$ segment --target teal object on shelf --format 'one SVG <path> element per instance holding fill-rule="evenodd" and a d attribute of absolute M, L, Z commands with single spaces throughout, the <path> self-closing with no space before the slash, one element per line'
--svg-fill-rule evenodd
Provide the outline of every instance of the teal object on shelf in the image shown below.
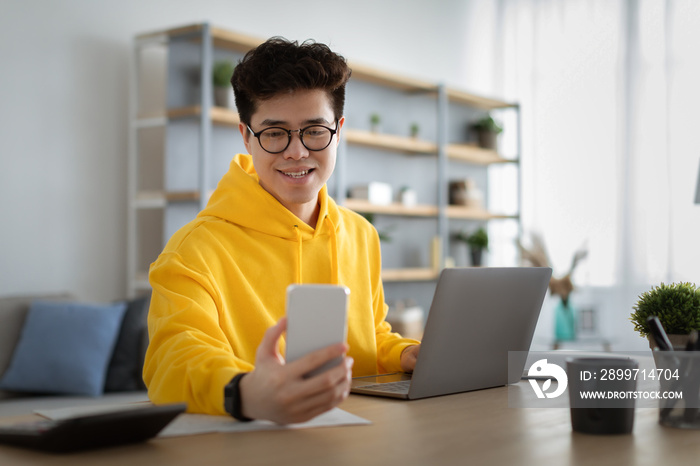
<path fill-rule="evenodd" d="M 573 306 L 569 303 L 565 304 L 563 300 L 560 300 L 555 310 L 555 339 L 558 341 L 571 341 L 576 339 L 576 312 Z"/>

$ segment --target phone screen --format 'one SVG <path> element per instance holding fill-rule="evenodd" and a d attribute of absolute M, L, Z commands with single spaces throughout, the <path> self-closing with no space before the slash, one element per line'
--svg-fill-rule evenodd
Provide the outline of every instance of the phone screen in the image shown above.
<path fill-rule="evenodd" d="M 346 287 L 335 285 L 326 285 L 311 284 L 307 285 L 290 285 L 287 289 L 287 296 L 286 309 L 288 321 L 286 337 L 286 362 L 292 362 L 313 351 L 338 343 L 345 342 L 347 334 L 347 302 L 350 290 Z M 306 375 L 308 377 L 318 374 L 340 363 L 343 358 L 337 358 L 323 365 Z"/>

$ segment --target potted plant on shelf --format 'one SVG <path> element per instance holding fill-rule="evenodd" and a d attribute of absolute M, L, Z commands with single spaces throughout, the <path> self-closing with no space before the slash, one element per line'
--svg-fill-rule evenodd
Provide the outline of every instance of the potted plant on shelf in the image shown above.
<path fill-rule="evenodd" d="M 656 347 L 647 319 L 651 316 L 656 316 L 664 328 L 674 347 L 685 347 L 691 330 L 700 330 L 700 289 L 694 284 L 686 282 L 681 282 L 668 285 L 663 283 L 640 295 L 630 319 L 634 325 L 636 331 L 643 337 L 648 338 L 652 349 Z"/>
<path fill-rule="evenodd" d="M 470 234 L 464 231 L 460 232 L 457 236 L 457 239 L 466 243 L 469 248 L 472 266 L 478 267 L 482 265 L 482 259 L 483 251 L 488 249 L 488 235 L 486 231 L 482 226 L 474 232 Z"/>
<path fill-rule="evenodd" d="M 482 148 L 493 150 L 497 150 L 497 137 L 504 129 L 489 115 L 488 115 L 469 126 L 476 133 L 479 146 Z"/>
<path fill-rule="evenodd" d="M 232 88 L 230 82 L 233 72 L 235 66 L 229 61 L 222 60 L 214 63 L 212 75 L 214 91 L 214 104 L 220 107 L 229 108 L 233 105 L 232 94 Z"/>
<path fill-rule="evenodd" d="M 370 123 L 371 131 L 375 133 L 381 132 L 381 116 L 377 113 L 372 113 L 370 116 Z"/>
<path fill-rule="evenodd" d="M 413 138 L 417 138 L 420 130 L 420 127 L 418 123 L 417 122 L 413 122 L 410 126 L 410 136 Z"/>

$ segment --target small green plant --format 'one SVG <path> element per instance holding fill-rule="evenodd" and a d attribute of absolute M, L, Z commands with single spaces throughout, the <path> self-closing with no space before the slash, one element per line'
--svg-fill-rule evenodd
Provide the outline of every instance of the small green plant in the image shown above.
<path fill-rule="evenodd" d="M 464 231 L 460 232 L 457 236 L 457 240 L 458 239 L 465 242 L 469 247 L 477 249 L 488 249 L 488 241 L 489 243 L 488 235 L 486 231 L 482 226 L 474 232 L 470 234 Z"/>
<path fill-rule="evenodd" d="M 651 333 L 646 318 L 656 315 L 668 334 L 689 334 L 692 329 L 700 330 L 700 290 L 694 283 L 682 282 L 668 285 L 663 283 L 640 295 L 630 319 L 634 325 L 635 329 L 641 336 L 646 337 Z"/>
<path fill-rule="evenodd" d="M 229 61 L 217 61 L 213 67 L 213 85 L 216 87 L 228 87 L 234 70 L 234 65 Z"/>
<path fill-rule="evenodd" d="M 420 129 L 419 123 L 413 122 L 410 126 L 410 135 L 413 137 L 417 137 Z"/>
<path fill-rule="evenodd" d="M 371 125 L 375 126 L 380 124 L 381 122 L 381 118 L 379 114 L 377 113 L 372 113 L 370 116 L 370 121 Z"/>
<path fill-rule="evenodd" d="M 489 115 L 479 120 L 472 125 L 472 129 L 476 131 L 485 131 L 492 132 L 497 134 L 502 132 L 503 128 Z"/>

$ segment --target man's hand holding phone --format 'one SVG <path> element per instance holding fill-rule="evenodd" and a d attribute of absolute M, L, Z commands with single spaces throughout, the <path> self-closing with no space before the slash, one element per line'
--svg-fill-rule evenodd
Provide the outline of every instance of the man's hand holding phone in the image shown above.
<path fill-rule="evenodd" d="M 343 287 L 332 287 L 328 285 L 299 285 L 288 289 L 287 316 L 267 330 L 256 352 L 255 369 L 241 379 L 240 385 L 243 415 L 255 419 L 267 419 L 282 424 L 304 422 L 335 407 L 348 397 L 350 389 L 353 359 L 344 355 L 348 349 L 346 342 L 346 303 L 348 290 Z M 287 330 L 287 364 L 278 350 L 278 340 Z M 291 327 L 288 319 L 293 319 Z"/>

